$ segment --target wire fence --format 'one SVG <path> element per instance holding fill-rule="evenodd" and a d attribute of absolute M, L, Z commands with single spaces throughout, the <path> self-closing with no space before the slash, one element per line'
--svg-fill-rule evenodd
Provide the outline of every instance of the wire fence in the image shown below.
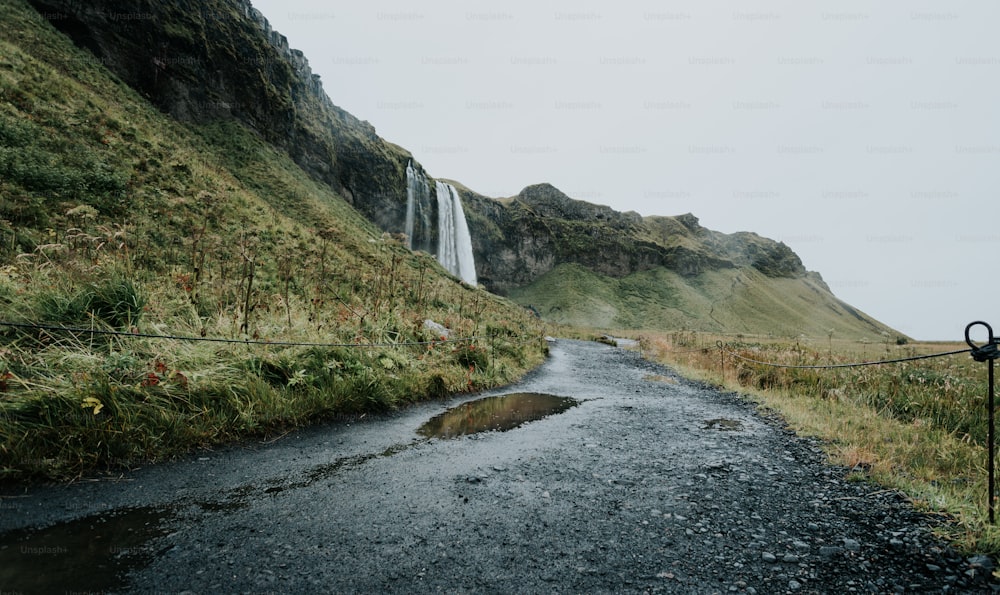
<path fill-rule="evenodd" d="M 848 368 L 901 363 L 969 353 L 969 349 L 963 349 L 937 353 L 885 360 L 880 360 L 849 363 L 817 365 L 796 365 L 762 361 L 747 357 L 728 349 L 720 342 L 717 346 L 720 350 L 736 359 L 756 364 L 770 367 L 792 369 L 825 369 Z"/>
<path fill-rule="evenodd" d="M 943 357 L 960 354 L 968 354 L 970 349 L 960 349 L 951 351 L 892 359 L 857 362 L 850 363 L 802 365 L 764 361 L 748 357 L 730 349 L 722 341 L 717 341 L 715 348 L 732 358 L 759 365 L 777 368 L 794 369 L 824 369 L 847 368 L 892 364 Z M 699 347 L 699 348 L 679 350 L 664 350 L 664 353 L 671 355 L 680 355 L 694 353 L 707 353 L 713 349 L 709 346 Z"/>

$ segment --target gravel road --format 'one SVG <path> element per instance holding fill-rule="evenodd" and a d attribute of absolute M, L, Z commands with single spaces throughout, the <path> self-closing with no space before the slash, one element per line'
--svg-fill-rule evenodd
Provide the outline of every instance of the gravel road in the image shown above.
<path fill-rule="evenodd" d="M 109 591 L 155 593 L 424 593 L 786 593 L 995 592 L 989 557 L 958 555 L 931 535 L 932 520 L 915 512 L 899 494 L 845 479 L 848 470 L 825 465 L 816 442 L 799 438 L 733 395 L 681 379 L 668 369 L 643 361 L 635 353 L 594 343 L 559 340 L 546 364 L 516 386 L 455 400 L 424 404 L 384 417 L 346 421 L 293 433 L 270 442 L 196 454 L 188 460 L 136 470 L 117 479 L 5 492 L 0 507 L 0 585 L 2 592 Z M 503 399 L 456 408 L 449 418 L 426 423 L 461 402 L 511 393 L 537 393 L 574 399 L 550 399 L 556 412 L 512 429 L 448 436 L 497 412 L 529 417 L 543 414 L 545 399 L 514 407 Z"/>

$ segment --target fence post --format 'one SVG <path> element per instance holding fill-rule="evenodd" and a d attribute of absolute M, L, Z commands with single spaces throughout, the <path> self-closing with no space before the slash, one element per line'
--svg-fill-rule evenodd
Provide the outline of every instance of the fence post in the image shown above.
<path fill-rule="evenodd" d="M 726 377 L 725 378 L 724 351 L 724 347 L 722 341 L 718 339 L 717 344 L 720 354 L 720 368 L 722 379 L 722 384 L 725 385 Z"/>
<path fill-rule="evenodd" d="M 497 329 L 493 329 L 490 332 L 490 360 L 491 374 L 495 374 L 496 369 L 495 366 L 495 351 L 496 339 L 499 333 Z"/>
<path fill-rule="evenodd" d="M 987 400 L 988 416 L 987 441 L 988 461 L 988 519 L 990 524 L 995 524 L 995 505 L 994 501 L 995 487 L 995 405 L 994 382 L 994 360 L 1000 357 L 1000 351 L 998 347 L 1000 339 L 994 337 L 992 327 L 984 321 L 974 321 L 967 325 L 965 331 L 965 341 L 971 348 L 971 354 L 974 360 L 982 362 L 988 362 L 988 396 Z M 987 342 L 982 345 L 977 345 L 971 340 L 970 332 L 973 326 L 984 326 L 987 331 Z"/>
<path fill-rule="evenodd" d="M 988 497 L 989 501 L 988 512 L 989 520 L 990 524 L 995 524 L 994 502 L 995 484 L 994 478 L 995 470 L 995 423 L 994 378 L 994 358 L 988 360 L 988 434 Z"/>

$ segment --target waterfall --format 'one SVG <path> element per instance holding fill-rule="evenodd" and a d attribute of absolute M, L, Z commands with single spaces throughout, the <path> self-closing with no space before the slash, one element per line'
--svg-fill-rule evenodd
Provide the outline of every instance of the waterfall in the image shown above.
<path fill-rule="evenodd" d="M 432 235 L 430 193 L 429 185 L 423 172 L 414 167 L 411 159 L 406 168 L 407 186 L 407 201 L 405 225 L 408 246 L 411 250 L 419 249 L 430 253 L 430 244 Z"/>
<path fill-rule="evenodd" d="M 410 249 L 431 252 L 432 239 L 437 238 L 437 259 L 447 270 L 471 285 L 478 284 L 470 235 L 459 192 L 451 184 L 437 181 L 435 191 L 437 218 L 437 228 L 432 225 L 434 207 L 431 202 L 429 181 L 419 166 L 414 166 L 412 159 L 406 166 L 406 191 L 407 199 L 404 230 L 407 237 L 407 244 Z"/>
<path fill-rule="evenodd" d="M 471 285 L 475 285 L 477 281 L 471 237 L 458 191 L 452 185 L 438 181 L 436 185 L 436 195 L 438 210 L 438 261 L 450 272 Z"/>
<path fill-rule="evenodd" d="M 455 241 L 458 258 L 458 275 L 467 283 L 473 286 L 477 285 L 477 277 L 471 237 L 461 199 L 457 189 L 449 184 L 449 188 L 453 198 L 455 219 Z"/>
<path fill-rule="evenodd" d="M 412 159 L 406 167 L 407 191 L 407 202 L 405 220 L 405 234 L 407 238 L 407 244 L 409 249 L 413 250 L 413 235 L 415 219 L 416 183 L 415 184 L 416 174 L 412 166 Z"/>

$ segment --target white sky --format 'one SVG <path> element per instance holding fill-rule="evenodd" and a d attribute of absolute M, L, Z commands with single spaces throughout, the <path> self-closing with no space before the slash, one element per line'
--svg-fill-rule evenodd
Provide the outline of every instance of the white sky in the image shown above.
<path fill-rule="evenodd" d="M 347 4 L 310 0 L 252 0 L 293 48 L 303 50 L 334 103 L 372 123 L 383 138 L 409 149 L 432 176 L 454 179 L 488 196 L 512 196 L 531 183 L 549 182 L 575 198 L 650 215 L 696 214 L 704 226 L 724 232 L 749 231 L 787 243 L 811 270 L 819 271 L 837 296 L 918 340 L 959 340 L 968 321 L 983 319 L 1000 329 L 1000 273 L 994 265 L 1000 248 L 1000 208 L 995 197 L 1000 177 L 1000 50 L 996 32 L 1000 3 L 992 1 L 828 1 L 622 0 L 615 2 L 366 1 Z"/>

